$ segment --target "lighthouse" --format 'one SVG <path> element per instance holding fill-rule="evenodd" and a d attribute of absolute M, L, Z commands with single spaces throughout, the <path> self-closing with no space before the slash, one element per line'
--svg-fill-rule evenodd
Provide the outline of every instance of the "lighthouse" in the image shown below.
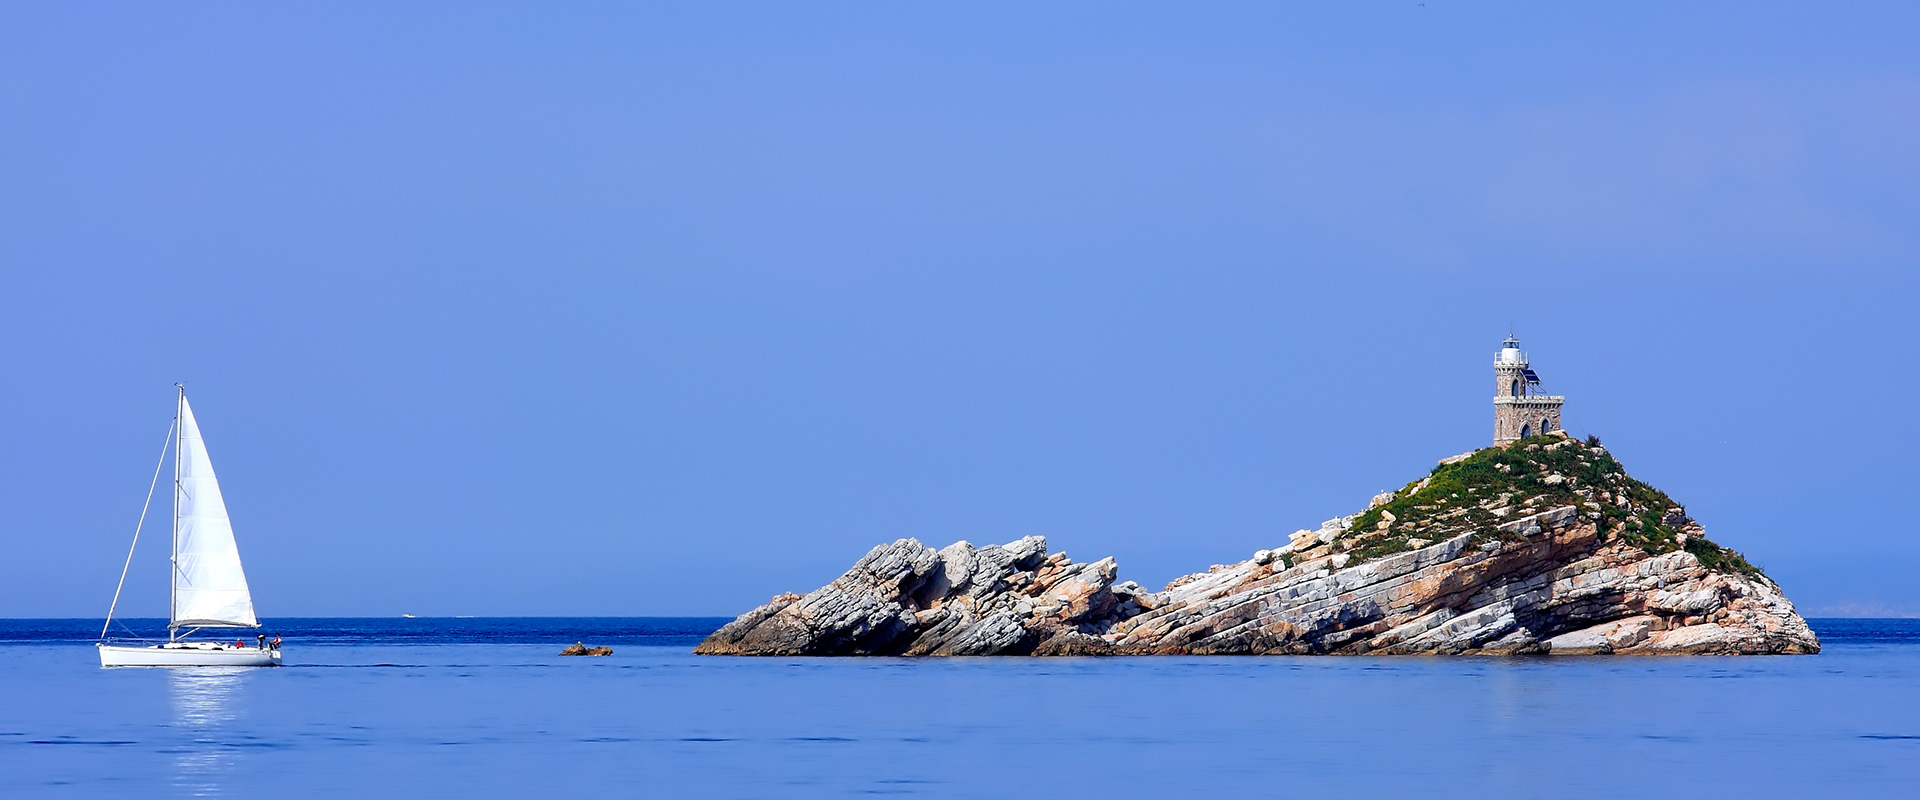
<path fill-rule="evenodd" d="M 1555 432 L 1561 429 L 1561 409 L 1565 397 L 1540 393 L 1540 380 L 1538 374 L 1530 368 L 1527 356 L 1520 348 L 1518 340 L 1510 335 L 1503 342 L 1494 362 L 1496 377 L 1494 445 L 1503 445 L 1532 436 Z"/>

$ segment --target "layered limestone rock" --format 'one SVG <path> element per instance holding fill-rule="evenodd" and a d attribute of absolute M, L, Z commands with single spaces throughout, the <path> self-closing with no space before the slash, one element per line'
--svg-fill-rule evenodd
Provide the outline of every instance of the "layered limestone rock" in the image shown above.
<path fill-rule="evenodd" d="M 1064 554 L 1049 554 L 1043 537 L 1028 537 L 1012 543 L 977 548 L 964 540 L 937 551 L 909 538 L 876 547 L 836 581 L 807 595 L 785 594 L 729 623 L 702 643 L 696 653 L 752 655 L 1025 655 L 1069 634 L 1095 636 L 1151 606 L 1150 595 L 1133 583 L 1114 583 L 1117 571 L 1112 558 L 1078 565 Z"/>
<path fill-rule="evenodd" d="M 783 595 L 721 628 L 695 650 L 703 654 L 770 655 L 1486 654 L 1750 654 L 1819 652 L 1818 640 L 1775 583 L 1735 553 L 1712 543 L 1679 504 L 1627 475 L 1598 443 L 1556 434 L 1448 459 L 1423 480 L 1376 498 L 1368 510 L 1293 534 L 1284 546 L 1256 552 L 1248 561 L 1186 576 L 1151 594 L 1118 577 L 1112 558 L 1079 565 L 1035 537 L 979 549 L 964 541 L 936 551 L 909 538 L 874 548 L 840 579 L 807 595 Z"/>

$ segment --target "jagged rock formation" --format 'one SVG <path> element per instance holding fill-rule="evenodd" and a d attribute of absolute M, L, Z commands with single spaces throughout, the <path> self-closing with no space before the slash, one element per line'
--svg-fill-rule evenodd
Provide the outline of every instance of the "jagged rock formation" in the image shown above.
<path fill-rule="evenodd" d="M 610 656 L 613 652 L 612 648 L 603 646 L 589 647 L 580 642 L 576 642 L 559 653 L 560 656 Z"/>
<path fill-rule="evenodd" d="M 1286 546 L 1257 552 L 1250 560 L 1179 578 L 1157 593 L 1119 582 L 1112 558 L 1079 565 L 1035 537 L 979 549 L 963 541 L 937 551 L 909 538 L 876 547 L 838 580 L 807 595 L 786 594 L 722 627 L 694 651 L 701 654 L 778 655 L 1485 654 L 1746 654 L 1819 652 L 1819 642 L 1776 584 L 1734 552 L 1718 546 L 1667 496 L 1629 477 L 1603 447 L 1558 433 L 1447 459 L 1423 480 L 1376 498 L 1368 510 L 1293 534 Z"/>
<path fill-rule="evenodd" d="M 700 645 L 696 653 L 770 655 L 991 655 L 1032 653 L 1041 642 L 1066 633 L 1097 634 L 1143 611 L 1151 596 L 1132 582 L 1115 584 L 1116 566 L 1111 558 L 1077 565 L 1063 554 L 1049 554 L 1043 537 L 1028 537 L 1009 544 L 976 548 L 963 540 L 937 552 L 910 538 L 875 547 L 838 580 L 807 595 L 786 594 L 728 624 Z"/>

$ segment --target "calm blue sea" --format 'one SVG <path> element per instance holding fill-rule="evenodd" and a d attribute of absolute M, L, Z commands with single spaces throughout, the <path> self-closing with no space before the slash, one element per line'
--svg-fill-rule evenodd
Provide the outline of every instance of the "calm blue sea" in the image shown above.
<path fill-rule="evenodd" d="M 1748 658 L 1240 658 L 828 660 L 691 657 L 688 650 L 721 619 L 294 619 L 267 623 L 286 637 L 286 667 L 275 669 L 100 669 L 91 643 L 98 621 L 0 620 L 0 797 L 515 797 L 580 793 L 598 797 L 1283 797 L 1920 797 L 1920 620 L 1814 620 L 1828 650 L 1820 656 Z M 558 658 L 558 649 L 577 640 L 615 647 L 610 658 Z"/>

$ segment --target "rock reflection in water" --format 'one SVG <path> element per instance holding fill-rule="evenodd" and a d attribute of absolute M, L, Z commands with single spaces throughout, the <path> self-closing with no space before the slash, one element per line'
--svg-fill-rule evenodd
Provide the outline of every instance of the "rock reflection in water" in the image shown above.
<path fill-rule="evenodd" d="M 224 787 L 234 782 L 233 776 L 241 752 L 227 745 L 225 727 L 239 717 L 242 706 L 242 676 L 248 668 L 232 667 L 169 668 L 168 677 L 174 715 L 173 726 L 184 734 L 180 750 L 174 760 L 174 784 L 182 794 L 199 797 L 216 797 L 224 795 Z"/>

